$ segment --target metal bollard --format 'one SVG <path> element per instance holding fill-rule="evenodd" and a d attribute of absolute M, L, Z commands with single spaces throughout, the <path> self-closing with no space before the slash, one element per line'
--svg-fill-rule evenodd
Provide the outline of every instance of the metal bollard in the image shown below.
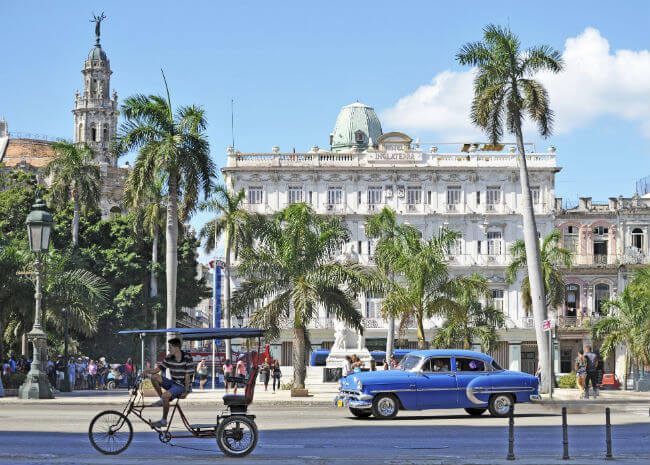
<path fill-rule="evenodd" d="M 569 455 L 568 442 L 567 419 L 567 411 L 566 407 L 562 407 L 562 418 L 563 440 L 563 455 L 562 460 L 568 460 L 570 459 Z"/>
<path fill-rule="evenodd" d="M 507 460 L 515 460 L 514 449 L 514 402 L 510 408 L 509 415 L 509 432 L 508 447 L 508 451 Z"/>
<path fill-rule="evenodd" d="M 610 415 L 610 409 L 608 406 L 605 410 L 606 422 L 606 459 L 613 459 L 612 452 L 611 428 Z"/>

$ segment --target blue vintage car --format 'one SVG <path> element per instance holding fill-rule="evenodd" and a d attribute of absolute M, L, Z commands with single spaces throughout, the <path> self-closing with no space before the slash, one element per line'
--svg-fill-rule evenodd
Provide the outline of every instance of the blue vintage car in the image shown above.
<path fill-rule="evenodd" d="M 504 370 L 489 356 L 479 352 L 460 350 L 421 350 L 411 352 L 402 359 L 398 369 L 392 370 L 354 373 L 340 379 L 339 393 L 334 400 L 337 407 L 348 407 L 351 413 L 358 417 L 368 417 L 372 415 L 380 420 L 394 418 L 400 409 L 412 410 L 464 408 L 470 415 L 481 415 L 488 409 L 493 416 L 506 416 L 513 404 L 541 399 L 538 393 L 538 378 L 522 372 Z"/>

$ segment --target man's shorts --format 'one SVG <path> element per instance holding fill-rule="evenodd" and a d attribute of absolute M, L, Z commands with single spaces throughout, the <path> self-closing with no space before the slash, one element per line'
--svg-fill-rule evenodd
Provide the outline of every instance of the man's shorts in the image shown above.
<path fill-rule="evenodd" d="M 169 392 L 171 396 L 170 400 L 177 398 L 185 392 L 185 387 L 175 382 L 168 378 L 162 376 L 162 387 Z"/>

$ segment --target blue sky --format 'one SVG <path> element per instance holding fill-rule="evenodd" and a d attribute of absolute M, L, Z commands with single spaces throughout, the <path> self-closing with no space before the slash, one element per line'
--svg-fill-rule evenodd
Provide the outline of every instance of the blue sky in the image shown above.
<path fill-rule="evenodd" d="M 6 117 L 10 130 L 71 138 L 74 90 L 82 87 L 80 68 L 94 41 L 93 25 L 88 21 L 92 13 L 104 10 L 108 18 L 102 25 L 102 42 L 113 68 L 112 86 L 121 99 L 134 93 L 162 93 L 161 66 L 165 69 L 174 104 L 202 104 L 207 110 L 212 155 L 219 166 L 225 164 L 225 149 L 230 143 L 230 99 L 235 101 L 235 143 L 240 151 L 269 151 L 275 144 L 286 150 L 307 151 L 314 143 L 325 148 L 340 107 L 357 99 L 376 108 L 385 130 L 401 130 L 424 141 L 446 141 L 467 138 L 482 139 L 466 122 L 469 103 L 466 94 L 471 71 L 455 64 L 454 55 L 464 42 L 481 39 L 481 28 L 488 23 L 510 24 L 525 45 L 546 43 L 573 57 L 565 74 L 547 80 L 552 105 L 559 115 L 556 135 L 546 142 L 527 130 L 526 139 L 537 143 L 538 151 L 554 144 L 562 171 L 557 177 L 557 196 L 571 199 L 590 195 L 596 200 L 634 193 L 634 181 L 650 172 L 650 27 L 650 2 L 582 2 L 493 2 L 375 1 L 281 2 L 125 2 L 119 1 L 3 2 L 0 11 L 0 114 Z M 443 110 L 452 110 L 458 117 L 440 119 Z M 199 227 L 206 219 L 200 215 L 191 222 Z"/>

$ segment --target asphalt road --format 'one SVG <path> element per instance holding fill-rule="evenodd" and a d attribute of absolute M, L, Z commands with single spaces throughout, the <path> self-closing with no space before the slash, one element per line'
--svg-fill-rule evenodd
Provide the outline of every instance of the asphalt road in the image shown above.
<path fill-rule="evenodd" d="M 37 405 L 3 405 L 0 410 L 0 464 L 135 464 L 154 463 L 161 465 L 231 463 L 262 464 L 417 464 L 462 463 L 483 464 L 506 463 L 508 420 L 484 416 L 476 418 L 468 416 L 463 410 L 433 410 L 422 412 L 401 412 L 396 420 L 386 421 L 353 418 L 345 409 L 317 407 L 253 407 L 260 433 L 258 447 L 245 459 L 231 459 L 222 455 L 213 439 L 181 439 L 174 441 L 178 446 L 162 445 L 150 428 L 133 418 L 135 436 L 129 448 L 119 456 L 104 456 L 95 451 L 89 443 L 87 432 L 90 420 L 101 410 L 120 407 L 48 405 L 44 403 Z M 562 433 L 559 406 L 517 405 L 515 424 L 515 454 L 519 463 L 562 463 Z M 650 418 L 647 404 L 612 405 L 613 449 L 617 464 L 650 464 Z M 572 465 L 604 463 L 604 414 L 602 405 L 584 404 L 569 407 L 569 445 Z M 212 409 L 196 406 L 185 409 L 187 415 L 193 423 L 210 423 L 220 405 Z M 152 417 L 157 418 L 158 412 L 152 412 Z"/>

